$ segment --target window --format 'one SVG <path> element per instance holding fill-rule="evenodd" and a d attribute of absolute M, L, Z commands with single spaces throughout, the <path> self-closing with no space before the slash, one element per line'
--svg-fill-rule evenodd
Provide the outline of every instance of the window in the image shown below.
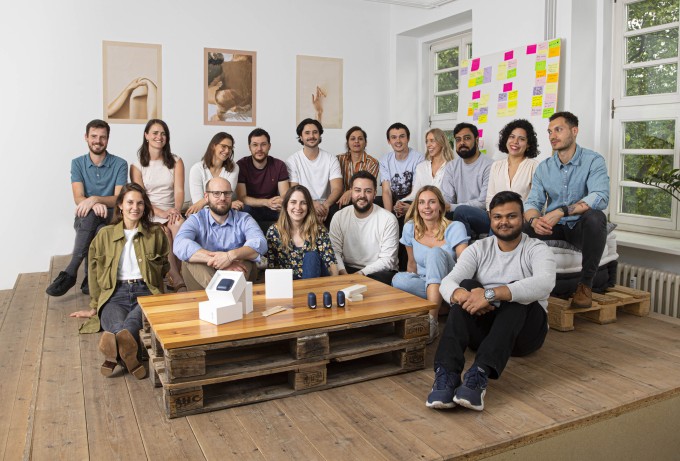
<path fill-rule="evenodd" d="M 613 97 L 612 104 L 614 152 L 610 174 L 612 181 L 610 206 L 611 218 L 625 229 L 673 236 L 680 235 L 679 211 L 678 203 L 667 194 L 653 187 L 642 184 L 636 180 L 662 168 L 678 168 L 680 157 L 678 130 L 680 126 L 680 96 L 678 83 L 680 0 L 619 0 L 615 6 L 615 32 Z"/>
<path fill-rule="evenodd" d="M 430 63 L 428 77 L 430 84 L 430 126 L 451 130 L 453 121 L 455 121 L 458 108 L 459 90 L 459 71 L 462 63 L 472 56 L 471 34 L 468 33 L 430 44 Z"/>

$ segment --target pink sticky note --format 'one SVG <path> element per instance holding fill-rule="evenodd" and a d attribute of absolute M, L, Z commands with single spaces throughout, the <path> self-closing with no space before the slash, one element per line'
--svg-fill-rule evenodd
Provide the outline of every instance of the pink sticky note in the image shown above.
<path fill-rule="evenodd" d="M 479 99 L 481 96 L 481 90 L 477 90 L 479 91 L 474 91 L 472 94 L 472 100 Z"/>
<path fill-rule="evenodd" d="M 480 138 L 483 137 L 483 129 L 478 129 L 479 136 Z"/>
<path fill-rule="evenodd" d="M 503 92 L 508 92 L 512 91 L 513 87 L 513 83 L 511 82 L 507 83 L 504 83 L 503 86 Z"/>
<path fill-rule="evenodd" d="M 535 54 L 537 50 L 537 45 L 535 44 L 531 45 L 528 45 L 526 48 L 526 55 Z"/>
<path fill-rule="evenodd" d="M 480 58 L 476 58 L 472 60 L 471 67 L 470 71 L 476 71 L 479 69 L 480 65 Z"/>
<path fill-rule="evenodd" d="M 512 60 L 514 56 L 514 52 L 511 50 L 512 51 L 507 51 L 504 56 L 505 56 L 504 59 L 505 61 Z"/>

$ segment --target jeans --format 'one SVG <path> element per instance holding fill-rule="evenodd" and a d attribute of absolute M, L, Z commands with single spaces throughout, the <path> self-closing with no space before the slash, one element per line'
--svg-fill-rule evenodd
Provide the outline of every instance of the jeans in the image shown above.
<path fill-rule="evenodd" d="M 328 270 L 321 258 L 320 254 L 316 251 L 306 251 L 303 256 L 302 271 L 302 277 L 294 277 L 295 280 L 300 278 L 305 279 L 310 278 L 325 277 L 330 275 Z"/>
<path fill-rule="evenodd" d="M 139 282 L 129 284 L 126 282 L 119 282 L 113 294 L 100 310 L 100 321 L 101 325 L 104 330 L 115 334 L 124 329 L 129 331 L 139 344 L 139 331 L 142 327 L 142 312 L 137 300 L 137 296 L 149 296 L 152 294 L 145 283 Z"/>
<path fill-rule="evenodd" d="M 486 210 L 466 205 L 463 205 L 456 207 L 453 213 L 447 213 L 447 217 L 452 220 L 461 222 L 465 225 L 468 236 L 475 238 L 482 234 L 488 234 L 490 229 L 490 219 Z"/>
<path fill-rule="evenodd" d="M 279 216 L 279 212 L 271 209 L 267 207 L 253 207 L 246 204 L 243 209 L 244 212 L 249 213 L 253 217 L 260 227 L 265 235 L 269 227 L 277 221 Z"/>
<path fill-rule="evenodd" d="M 76 232 L 74 247 L 71 261 L 65 269 L 65 272 L 75 277 L 80 266 L 84 259 L 86 262 L 84 272 L 87 276 L 88 269 L 87 258 L 89 247 L 97 232 L 109 222 L 113 213 L 113 209 L 108 209 L 107 218 L 102 218 L 96 215 L 92 210 L 84 217 L 76 217 L 74 221 L 74 228 Z"/>
<path fill-rule="evenodd" d="M 524 224 L 523 231 L 531 237 L 543 240 L 564 240 L 581 249 L 582 255 L 582 266 L 581 283 L 591 287 L 606 245 L 607 233 L 607 221 L 606 217 L 602 211 L 590 209 L 581 215 L 581 217 L 572 229 L 567 225 L 558 224 L 553 227 L 553 233 L 550 235 L 538 235 L 528 223 Z"/>
<path fill-rule="evenodd" d="M 366 275 L 368 277 L 379 282 L 383 283 L 387 285 L 391 285 L 392 280 L 396 273 L 396 271 L 387 270 L 381 271 L 376 272 Z M 345 269 L 349 275 L 358 272 L 364 268 L 357 268 L 349 266 L 345 266 Z"/>
<path fill-rule="evenodd" d="M 455 263 L 452 254 L 447 252 L 441 248 L 435 247 L 427 251 L 425 263 L 425 274 L 418 273 L 402 272 L 397 273 L 392 280 L 392 286 L 425 299 L 427 298 L 426 289 L 431 284 L 440 284 L 442 279 L 452 270 Z"/>
<path fill-rule="evenodd" d="M 460 374 L 463 370 L 465 362 L 464 352 L 467 347 L 477 350 L 475 363 L 490 370 L 489 377 L 497 380 L 502 373 L 510 356 L 523 356 L 538 350 L 542 346 L 548 331 L 547 314 L 543 308 L 537 301 L 527 305 L 502 300 L 499 307 L 492 311 L 482 315 L 471 315 L 458 304 L 452 304 L 446 324 L 435 355 L 434 370 L 442 366 L 449 372 Z M 464 280 L 460 285 L 469 291 L 482 285 L 475 280 Z"/>

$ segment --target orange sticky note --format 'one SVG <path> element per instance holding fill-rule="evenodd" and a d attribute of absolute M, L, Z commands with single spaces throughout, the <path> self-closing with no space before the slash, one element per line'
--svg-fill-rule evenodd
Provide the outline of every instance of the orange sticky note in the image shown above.
<path fill-rule="evenodd" d="M 557 47 L 553 47 L 549 48 L 548 55 L 549 58 L 556 57 L 560 55 L 560 46 L 555 46 Z"/>
<path fill-rule="evenodd" d="M 556 83 L 558 80 L 558 74 L 556 73 L 550 73 L 552 74 L 548 74 L 547 77 L 546 82 L 549 83 Z"/>
<path fill-rule="evenodd" d="M 540 71 L 536 71 L 536 78 L 546 77 L 546 70 L 538 70 Z"/>

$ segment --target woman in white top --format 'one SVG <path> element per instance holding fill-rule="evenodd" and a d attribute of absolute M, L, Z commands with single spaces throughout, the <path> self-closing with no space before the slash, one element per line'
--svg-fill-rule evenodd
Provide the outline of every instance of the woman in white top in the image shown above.
<path fill-rule="evenodd" d="M 508 154 L 507 158 L 496 161 L 492 164 L 488 185 L 486 203 L 487 210 L 492 199 L 498 192 L 510 190 L 519 194 L 525 201 L 531 189 L 533 174 L 539 162 L 534 159 L 539 154 L 537 136 L 531 123 L 523 119 L 517 119 L 507 124 L 500 132 L 498 146 L 500 151 Z"/>
<path fill-rule="evenodd" d="M 410 194 L 401 200 L 403 202 L 413 202 L 417 192 L 425 186 L 434 186 L 440 189 L 445 169 L 445 165 L 454 158 L 453 150 L 444 132 L 440 128 L 435 128 L 428 131 L 425 138 L 426 146 L 425 160 L 416 166 L 414 178 Z"/>
<path fill-rule="evenodd" d="M 239 167 L 233 160 L 234 142 L 234 138 L 229 134 L 225 132 L 218 132 L 211 140 L 201 161 L 194 164 L 191 169 L 189 181 L 191 198 L 193 204 L 186 212 L 186 216 L 198 212 L 208 204 L 204 196 L 205 192 L 205 186 L 210 179 L 217 177 L 221 177 L 225 179 L 230 183 L 232 191 L 236 191 L 238 181 Z M 232 200 L 231 209 L 243 210 L 243 203 L 238 200 Z"/>
<path fill-rule="evenodd" d="M 151 202 L 154 216 L 153 221 L 163 224 L 163 229 L 167 236 L 172 249 L 174 238 L 183 222 L 181 211 L 184 200 L 184 168 L 183 161 L 171 152 L 169 128 L 165 122 L 159 119 L 152 119 L 146 124 L 142 146 L 138 149 L 138 160 L 130 168 L 130 175 L 131 181 L 145 188 Z M 175 291 L 187 291 L 181 274 L 180 263 L 171 251 L 169 256 L 170 268 L 168 275 L 168 281 Z"/>

